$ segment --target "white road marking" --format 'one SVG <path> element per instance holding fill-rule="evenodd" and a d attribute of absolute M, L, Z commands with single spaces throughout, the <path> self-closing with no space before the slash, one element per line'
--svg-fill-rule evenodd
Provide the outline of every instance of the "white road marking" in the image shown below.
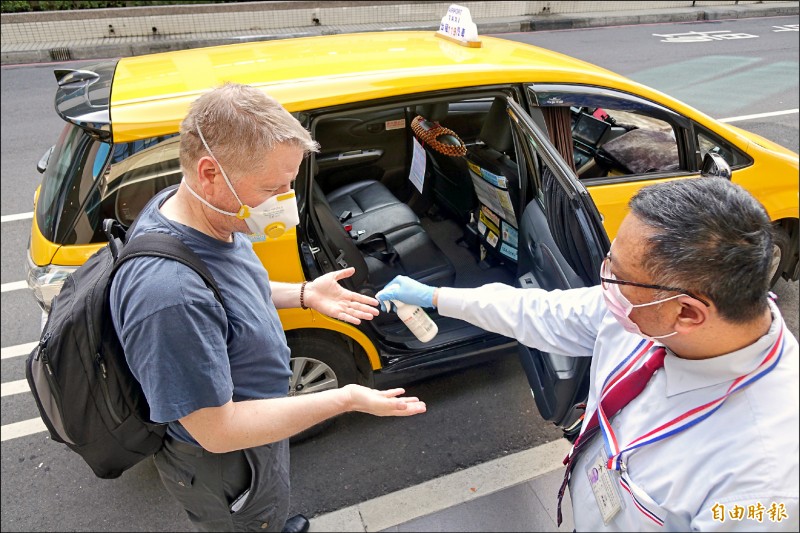
<path fill-rule="evenodd" d="M 41 419 L 42 418 L 35 418 L 1 426 L 0 429 L 0 441 L 4 442 L 9 440 L 47 431 L 47 428 Z"/>
<path fill-rule="evenodd" d="M 2 348 L 0 355 L 0 359 L 4 360 L 24 355 L 28 355 L 38 343 L 38 341 L 32 342 L 23 344 L 6 347 Z"/>
<path fill-rule="evenodd" d="M 27 289 L 28 287 L 27 282 L 23 280 L 24 281 L 18 281 L 14 282 L 4 283 L 0 286 L 0 292 L 4 293 L 17 290 Z"/>
<path fill-rule="evenodd" d="M 26 379 L 7 382 L 5 382 L 0 385 L 0 397 L 4 397 L 12 395 L 21 393 L 30 392 L 30 387 Z"/>
<path fill-rule="evenodd" d="M 0 218 L 0 222 L 4 223 L 9 222 L 20 220 L 31 219 L 33 218 L 33 212 L 29 212 L 25 213 L 22 213 L 9 215 L 5 215 Z"/>
<path fill-rule="evenodd" d="M 755 119 L 799 113 L 800 109 L 796 108 L 787 110 L 771 112 L 740 116 L 718 119 L 717 120 L 721 122 L 726 123 L 750 120 Z"/>

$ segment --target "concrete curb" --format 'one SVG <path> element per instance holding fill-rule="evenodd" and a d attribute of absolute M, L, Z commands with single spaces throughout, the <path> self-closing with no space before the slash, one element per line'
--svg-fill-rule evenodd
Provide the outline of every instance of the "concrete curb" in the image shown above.
<path fill-rule="evenodd" d="M 312 518 L 310 532 L 331 531 L 369 532 L 384 530 L 404 523 L 493 493 L 530 480 L 563 467 L 562 460 L 572 447 L 566 439 L 560 439 L 435 479 L 339 510 Z"/>
<path fill-rule="evenodd" d="M 248 42 L 344 33 L 399 30 L 414 30 L 433 31 L 438 29 L 438 22 L 411 23 L 397 22 L 389 24 L 356 24 L 345 26 L 309 26 L 259 33 L 248 31 L 195 34 L 190 33 L 173 36 L 122 37 L 60 42 L 44 42 L 15 47 L 4 45 L 0 60 L 2 65 L 134 56 L 193 48 Z M 643 11 L 613 11 L 567 15 L 558 14 L 476 20 L 479 32 L 484 34 L 513 32 L 546 31 L 637 24 L 679 22 L 797 15 L 800 11 L 799 2 L 777 2 L 769 4 L 752 4 L 709 7 L 656 9 Z M 276 2 L 272 9 L 285 8 L 290 2 Z M 314 2 L 298 2 L 304 5 Z"/>

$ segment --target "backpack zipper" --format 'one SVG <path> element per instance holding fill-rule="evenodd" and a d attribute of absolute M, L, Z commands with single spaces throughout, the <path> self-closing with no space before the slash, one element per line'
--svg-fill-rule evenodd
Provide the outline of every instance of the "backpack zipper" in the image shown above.
<path fill-rule="evenodd" d="M 103 396 L 105 403 L 111 417 L 115 424 L 119 425 L 123 422 L 114 408 L 111 400 L 107 380 L 107 370 L 102 355 L 98 352 L 96 352 L 94 362 L 102 374 L 100 382 Z M 96 340 L 93 331 L 93 324 L 88 323 L 87 331 L 89 335 L 90 346 L 97 346 Z M 92 289 L 92 292 L 98 288 L 95 284 Z M 113 260 L 111 266 L 113 269 Z"/>
<path fill-rule="evenodd" d="M 51 334 L 49 331 L 40 341 L 36 359 L 41 360 L 44 365 L 48 375 L 48 381 L 50 382 L 51 388 L 56 395 L 59 406 L 61 405 L 60 396 L 60 391 L 53 385 L 57 385 L 53 380 L 54 373 L 47 354 L 47 344 L 50 338 Z"/>
<path fill-rule="evenodd" d="M 95 362 L 100 370 L 102 377 L 101 381 L 100 381 L 104 399 L 107 408 L 116 425 L 120 425 L 122 421 L 114 408 L 110 398 L 110 394 L 107 382 L 107 369 L 100 353 L 95 353 Z"/>
<path fill-rule="evenodd" d="M 50 338 L 53 332 L 49 331 L 40 339 L 39 343 L 39 349 L 34 359 L 34 360 L 38 361 L 42 358 L 42 354 L 44 351 L 46 356 L 46 348 Z M 47 368 L 51 376 L 52 375 L 52 371 L 48 364 Z"/>
<path fill-rule="evenodd" d="M 48 332 L 39 342 L 39 349 L 37 353 L 36 360 L 41 360 L 46 370 L 46 379 L 49 385 L 50 391 L 55 399 L 57 410 L 57 414 L 60 418 L 63 406 L 60 392 L 60 388 L 54 374 L 47 352 L 47 345 L 52 333 Z M 65 427 L 63 427 L 63 436 L 59 435 L 62 441 L 73 443 L 75 442 L 68 434 Z M 55 431 L 57 435 L 60 433 Z"/>

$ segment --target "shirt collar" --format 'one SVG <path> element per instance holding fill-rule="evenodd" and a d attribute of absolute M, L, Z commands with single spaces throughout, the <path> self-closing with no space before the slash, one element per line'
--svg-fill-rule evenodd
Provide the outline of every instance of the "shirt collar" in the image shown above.
<path fill-rule="evenodd" d="M 754 370 L 761 363 L 766 352 L 776 341 L 783 323 L 780 313 L 777 307 L 770 298 L 769 303 L 773 319 L 768 332 L 754 343 L 737 351 L 708 359 L 694 360 L 680 358 L 668 349 L 664 364 L 666 380 L 666 392 L 668 397 L 690 391 L 731 381 Z"/>

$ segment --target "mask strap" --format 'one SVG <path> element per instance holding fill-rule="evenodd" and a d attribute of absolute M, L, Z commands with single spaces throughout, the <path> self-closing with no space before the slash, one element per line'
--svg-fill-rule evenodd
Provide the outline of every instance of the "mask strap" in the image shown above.
<path fill-rule="evenodd" d="M 216 207 L 211 204 L 192 189 L 189 185 L 185 178 L 182 178 L 182 183 L 192 195 L 208 207 L 215 211 L 230 216 L 238 217 L 238 213 L 224 211 Z"/>
<path fill-rule="evenodd" d="M 232 184 L 222 166 L 212 152 L 209 147 L 200 129 L 199 124 L 195 123 L 196 128 L 202 143 L 212 158 L 218 165 L 223 176 L 229 188 L 233 194 L 240 206 L 244 206 L 244 205 L 239 198 L 232 185 Z"/>

